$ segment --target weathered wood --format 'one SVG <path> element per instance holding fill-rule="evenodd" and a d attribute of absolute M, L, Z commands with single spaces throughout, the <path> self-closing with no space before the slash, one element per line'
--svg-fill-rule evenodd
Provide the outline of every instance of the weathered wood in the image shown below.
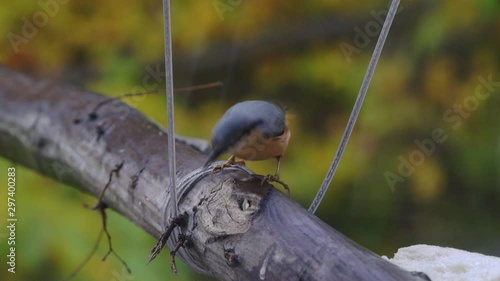
<path fill-rule="evenodd" d="M 107 182 L 111 170 L 119 165 L 123 165 L 104 196 L 104 202 L 156 238 L 160 236 L 165 226 L 164 215 L 168 200 L 167 178 L 166 135 L 162 128 L 135 110 L 118 101 L 106 104 L 94 111 L 95 105 L 104 100 L 103 96 L 50 82 L 37 80 L 0 66 L 0 154 L 4 157 L 51 177 L 70 184 L 94 195 L 98 195 Z M 202 173 L 192 172 L 201 166 L 206 157 L 198 148 L 204 145 L 189 145 L 190 141 L 176 140 L 178 183 L 189 177 L 200 178 L 192 185 L 179 186 L 179 209 L 187 215 L 181 231 L 191 237 L 189 247 L 180 249 L 178 256 L 194 269 L 223 280 L 425 280 L 425 275 L 405 271 L 358 245 L 324 223 L 268 184 L 261 186 L 260 181 L 243 170 L 230 170 L 198 177 Z M 168 243 L 171 247 L 177 238 L 173 235 Z"/>

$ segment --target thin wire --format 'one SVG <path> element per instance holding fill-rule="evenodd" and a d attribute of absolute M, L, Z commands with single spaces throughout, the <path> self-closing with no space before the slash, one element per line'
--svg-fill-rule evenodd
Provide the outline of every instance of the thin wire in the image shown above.
<path fill-rule="evenodd" d="M 363 81 L 352 111 L 345 130 L 334 158 L 322 184 L 317 193 L 308 211 L 314 214 L 321 202 L 332 180 L 352 132 L 354 126 L 370 83 L 381 53 L 392 23 L 399 5 L 400 0 L 393 0 L 384 23 L 374 50 Z"/>
<path fill-rule="evenodd" d="M 173 81 L 172 74 L 172 54 L 171 33 L 170 0 L 163 0 L 164 24 L 164 29 L 165 69 L 167 114 L 168 124 L 167 131 L 169 171 L 168 174 L 171 191 L 170 199 L 173 217 L 178 217 L 178 212 L 176 186 L 176 168 L 175 145 L 174 111 Z M 170 218 L 166 217 L 166 222 L 168 222 Z M 168 210 L 167 210 L 165 215 L 167 216 Z"/>

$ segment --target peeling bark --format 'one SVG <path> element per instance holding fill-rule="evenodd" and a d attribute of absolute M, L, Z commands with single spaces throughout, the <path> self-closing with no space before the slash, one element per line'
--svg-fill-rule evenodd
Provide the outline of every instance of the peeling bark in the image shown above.
<path fill-rule="evenodd" d="M 190 183 L 179 187 L 179 208 L 186 216 L 183 224 L 167 242 L 172 249 L 180 231 L 189 237 L 189 242 L 177 255 L 193 269 L 224 280 L 428 280 L 424 274 L 407 272 L 357 244 L 329 226 L 268 184 L 261 185 L 261 181 L 246 170 L 232 168 L 212 174 L 198 170 L 204 161 L 206 146 L 204 141 L 180 138 L 176 141 L 178 182 L 182 182 L 187 178 L 197 178 Z M 120 101 L 114 101 L 94 110 L 96 105 L 106 97 L 72 87 L 30 78 L 0 65 L 0 154 L 6 158 L 96 196 L 101 192 L 109 178 L 109 173 L 118 165 L 123 165 L 104 195 L 103 202 L 158 239 L 165 228 L 165 213 L 169 200 L 167 173 L 168 169 L 165 131 L 160 126 Z"/>

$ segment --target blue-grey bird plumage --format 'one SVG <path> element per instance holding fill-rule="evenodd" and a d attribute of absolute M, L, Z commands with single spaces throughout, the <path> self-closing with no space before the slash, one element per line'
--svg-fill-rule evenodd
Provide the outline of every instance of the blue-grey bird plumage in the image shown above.
<path fill-rule="evenodd" d="M 286 128 L 285 115 L 285 110 L 272 103 L 264 101 L 244 101 L 236 104 L 226 111 L 214 127 L 212 131 L 212 150 L 205 164 L 206 167 L 220 155 L 226 152 L 235 146 L 246 136 L 258 129 L 263 138 L 268 139 L 280 136 L 284 134 Z"/>

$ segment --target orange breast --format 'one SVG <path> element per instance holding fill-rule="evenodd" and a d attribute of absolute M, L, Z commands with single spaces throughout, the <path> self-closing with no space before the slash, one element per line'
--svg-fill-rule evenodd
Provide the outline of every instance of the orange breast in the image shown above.
<path fill-rule="evenodd" d="M 230 150 L 230 153 L 234 155 L 239 158 L 246 160 L 255 161 L 264 160 L 277 157 L 283 155 L 285 151 L 289 141 L 290 135 L 291 134 L 288 128 L 286 128 L 284 133 L 280 136 L 269 139 L 264 138 L 259 130 L 255 130 L 250 134 L 243 139 L 236 147 Z"/>

